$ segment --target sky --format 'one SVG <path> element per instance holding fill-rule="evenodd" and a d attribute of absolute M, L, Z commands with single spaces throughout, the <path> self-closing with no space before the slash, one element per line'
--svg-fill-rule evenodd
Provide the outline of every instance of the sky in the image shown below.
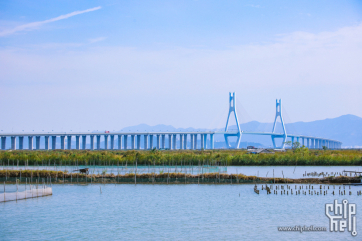
<path fill-rule="evenodd" d="M 362 1 L 313 0 L 297 1 L 214 1 L 210 0 L 178 1 L 18 1 L 0 1 L 0 128 L 2 132 L 34 131 L 63 131 L 116 130 L 143 123 L 151 125 L 164 124 L 180 128 L 219 128 L 225 125 L 228 109 L 228 92 L 236 92 L 239 119 L 243 123 L 254 120 L 261 122 L 273 122 L 275 114 L 275 99 L 282 99 L 286 122 L 311 121 L 351 114 L 362 117 Z"/>

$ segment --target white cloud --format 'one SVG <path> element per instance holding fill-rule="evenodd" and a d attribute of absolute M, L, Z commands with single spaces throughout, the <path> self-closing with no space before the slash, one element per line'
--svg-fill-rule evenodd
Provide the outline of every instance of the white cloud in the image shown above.
<path fill-rule="evenodd" d="M 1 31 L 0 33 L 0 37 L 7 36 L 13 34 L 17 32 L 24 31 L 29 31 L 34 30 L 40 27 L 45 24 L 61 20 L 66 19 L 70 17 L 89 12 L 101 9 L 101 7 L 99 6 L 97 7 L 96 7 L 80 11 L 75 11 L 68 14 L 63 15 L 50 19 L 42 21 L 33 22 L 18 26 L 14 28 L 6 30 Z"/>

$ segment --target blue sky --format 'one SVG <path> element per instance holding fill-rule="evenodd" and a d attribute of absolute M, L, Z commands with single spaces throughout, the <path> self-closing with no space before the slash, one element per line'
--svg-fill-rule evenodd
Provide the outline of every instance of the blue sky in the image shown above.
<path fill-rule="evenodd" d="M 362 83 L 361 63 L 362 57 L 362 1 L 35 1 L 1 1 L 0 8 L 0 110 L 7 118 L 2 118 L 1 129 L 5 131 L 32 130 L 56 130 L 121 129 L 127 126 L 143 123 L 152 125 L 169 124 L 178 127 L 193 127 L 210 128 L 223 126 L 226 120 L 228 91 L 236 91 L 240 106 L 239 118 L 245 121 L 256 120 L 264 122 L 273 122 L 276 98 L 281 98 L 290 122 L 315 120 L 335 117 L 345 114 L 362 115 L 361 101 Z"/>

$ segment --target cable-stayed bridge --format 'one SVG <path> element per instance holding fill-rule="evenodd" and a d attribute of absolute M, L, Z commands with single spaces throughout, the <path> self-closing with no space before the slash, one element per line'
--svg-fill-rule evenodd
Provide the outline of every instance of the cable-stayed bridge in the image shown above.
<path fill-rule="evenodd" d="M 288 134 L 284 124 L 282 113 L 282 104 L 281 100 L 276 100 L 276 113 L 273 127 L 271 132 L 253 132 L 241 130 L 236 111 L 236 97 L 235 93 L 229 93 L 229 113 L 227 119 L 226 126 L 224 131 L 209 131 L 201 132 L 197 131 L 185 132 L 109 132 L 105 133 L 75 132 L 56 132 L 46 133 L 42 132 L 36 133 L 0 133 L 2 150 L 10 149 L 14 150 L 18 149 L 39 150 L 41 141 L 44 141 L 45 150 L 54 149 L 85 149 L 89 149 L 93 150 L 108 149 L 112 150 L 115 149 L 135 150 L 146 149 L 169 149 L 173 150 L 180 149 L 214 149 L 214 135 L 224 135 L 227 148 L 238 149 L 240 146 L 240 142 L 243 135 L 266 135 L 270 136 L 274 149 L 284 149 L 288 138 L 293 143 L 297 142 L 311 149 L 320 149 L 324 146 L 330 149 L 340 149 L 342 142 L 326 138 L 292 134 Z M 229 131 L 229 121 L 232 114 L 235 118 L 236 126 L 238 128 L 234 131 Z M 278 117 L 281 123 L 283 132 L 277 134 L 276 129 Z M 229 137 L 235 137 L 237 140 L 233 146 L 229 141 Z M 6 141 L 9 137 L 11 141 L 10 147 L 6 146 Z M 24 147 L 24 138 L 28 138 L 28 145 Z M 281 144 L 277 145 L 275 139 L 282 139 Z M 75 148 L 72 144 L 75 138 Z M 60 146 L 57 141 L 60 137 Z M 34 144 L 34 136 L 35 138 L 35 147 Z M 143 145 L 140 144 L 142 139 Z"/>

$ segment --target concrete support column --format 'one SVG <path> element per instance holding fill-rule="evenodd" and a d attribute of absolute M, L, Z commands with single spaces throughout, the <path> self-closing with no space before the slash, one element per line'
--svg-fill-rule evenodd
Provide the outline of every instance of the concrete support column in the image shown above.
<path fill-rule="evenodd" d="M 122 135 L 118 135 L 118 149 L 121 150 L 122 148 Z"/>
<path fill-rule="evenodd" d="M 135 148 L 135 135 L 131 135 L 131 149 L 134 150 Z"/>
<path fill-rule="evenodd" d="M 52 136 L 52 149 L 55 150 L 56 148 L 56 136 Z"/>
<path fill-rule="evenodd" d="M 205 134 L 203 135 L 204 141 L 204 149 L 207 149 L 207 134 Z"/>
<path fill-rule="evenodd" d="M 177 146 L 176 143 L 177 145 L 176 140 L 176 134 L 174 134 L 172 135 L 173 139 L 172 141 L 173 141 L 172 145 L 173 143 L 173 149 L 176 150 L 177 148 Z"/>
<path fill-rule="evenodd" d="M 28 148 L 29 150 L 33 150 L 33 136 L 28 136 Z"/>
<path fill-rule="evenodd" d="M 292 145 L 293 147 L 294 141 L 294 137 L 292 135 L 291 139 Z"/>
<path fill-rule="evenodd" d="M 180 150 L 184 149 L 183 146 L 184 142 L 183 144 L 183 134 L 180 134 Z"/>
<path fill-rule="evenodd" d="M 184 143 L 183 147 L 186 151 L 187 147 L 187 134 L 184 134 Z"/>
<path fill-rule="evenodd" d="M 160 148 L 160 134 L 157 134 L 156 141 L 156 147 L 158 151 Z"/>
<path fill-rule="evenodd" d="M 45 150 L 49 150 L 49 136 L 44 136 L 44 138 Z"/>
<path fill-rule="evenodd" d="M 1 138 L 1 149 L 4 150 L 6 149 L 6 137 L 4 136 L 2 137 Z"/>
<path fill-rule="evenodd" d="M 140 150 L 141 148 L 141 135 L 137 135 L 137 150 Z"/>
<path fill-rule="evenodd" d="M 153 135 L 149 135 L 150 139 L 150 148 L 148 148 L 152 150 L 153 148 L 153 138 L 154 140 Z"/>
<path fill-rule="evenodd" d="M 306 138 L 306 145 L 304 145 L 308 148 L 310 148 L 309 143 L 309 138 Z"/>
<path fill-rule="evenodd" d="M 163 133 L 162 138 L 162 149 L 165 149 L 165 136 Z"/>
<path fill-rule="evenodd" d="M 190 149 L 193 150 L 194 148 L 194 134 L 190 134 L 190 143 L 191 141 Z"/>
<path fill-rule="evenodd" d="M 90 135 L 90 150 L 94 150 L 94 135 Z"/>
<path fill-rule="evenodd" d="M 64 150 L 65 148 L 65 136 L 60 136 L 61 142 L 61 149 Z"/>
<path fill-rule="evenodd" d="M 88 136 L 84 135 L 82 137 L 82 149 L 85 150 L 86 148 L 86 137 Z"/>
<path fill-rule="evenodd" d="M 36 136 L 35 140 L 36 138 L 36 150 L 39 150 L 40 148 L 40 136 Z"/>
<path fill-rule="evenodd" d="M 80 136 L 78 135 L 74 136 L 76 137 L 76 144 L 75 149 L 78 150 L 80 149 Z"/>
<path fill-rule="evenodd" d="M 203 150 L 205 149 L 204 144 L 204 134 L 202 134 L 200 135 L 201 139 L 200 141 L 201 141 L 200 149 Z"/>
<path fill-rule="evenodd" d="M 214 134 L 210 134 L 210 149 L 214 149 Z"/>
<path fill-rule="evenodd" d="M 195 134 L 194 137 L 194 148 L 196 151 L 197 147 L 197 134 Z"/>
<path fill-rule="evenodd" d="M 107 150 L 108 148 L 108 135 L 104 135 L 104 149 Z"/>
<path fill-rule="evenodd" d="M 124 135 L 124 149 L 127 150 L 128 140 L 127 139 L 128 135 Z"/>
<path fill-rule="evenodd" d="M 144 135 L 144 150 L 147 150 L 148 148 L 148 135 Z"/>
<path fill-rule="evenodd" d="M 72 136 L 70 135 L 68 136 L 67 137 L 67 149 L 70 150 L 71 150 L 72 138 Z"/>
<path fill-rule="evenodd" d="M 110 141 L 111 139 L 110 148 L 112 151 L 114 148 L 114 135 L 110 135 Z"/>
<path fill-rule="evenodd" d="M 23 145 L 24 141 L 23 143 L 24 137 L 23 136 L 19 136 L 19 150 L 23 150 Z"/>
<path fill-rule="evenodd" d="M 172 134 L 167 135 L 169 136 L 169 146 L 168 146 L 171 151 L 173 149 L 172 142 Z"/>
<path fill-rule="evenodd" d="M 11 148 L 12 150 L 16 150 L 16 136 L 12 136 L 11 139 Z"/>
<path fill-rule="evenodd" d="M 101 141 L 101 135 L 98 135 L 96 136 L 97 140 L 97 150 L 100 150 L 102 148 L 100 147 Z"/>
<path fill-rule="evenodd" d="M 300 142 L 300 138 L 298 137 L 296 137 L 296 143 L 297 141 L 300 145 L 301 143 Z"/>
<path fill-rule="evenodd" d="M 304 140 L 306 139 L 304 137 L 300 138 L 302 139 L 301 146 L 305 146 Z"/>

